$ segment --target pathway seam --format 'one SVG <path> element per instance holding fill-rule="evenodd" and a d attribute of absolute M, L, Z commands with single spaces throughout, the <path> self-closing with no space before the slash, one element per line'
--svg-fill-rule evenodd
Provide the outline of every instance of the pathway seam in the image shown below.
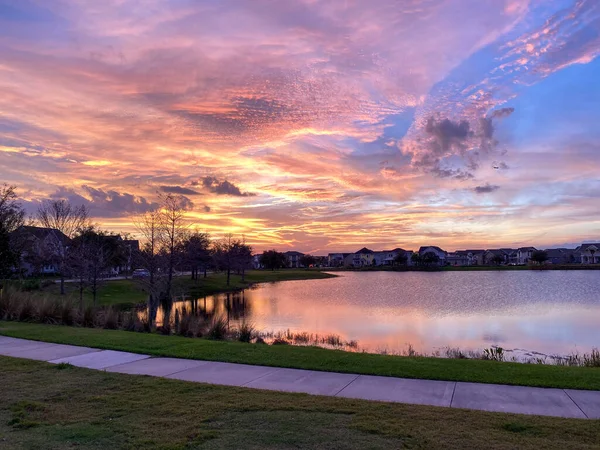
<path fill-rule="evenodd" d="M 357 379 L 362 375 L 358 374 L 348 383 L 341 389 L 336 393 L 332 395 L 334 396 L 337 396 L 345 389 L 357 380 Z"/>
<path fill-rule="evenodd" d="M 453 407 L 452 405 L 454 400 L 454 396 L 456 391 L 456 387 L 458 382 L 454 382 L 453 390 L 450 402 L 449 407 Z"/>
<path fill-rule="evenodd" d="M 589 418 L 587 415 L 579 405 L 575 401 L 569 394 L 566 390 L 567 389 L 562 389 L 563 391 L 567 396 L 577 407 L 582 413 L 585 417 L 586 419 L 590 419 Z"/>

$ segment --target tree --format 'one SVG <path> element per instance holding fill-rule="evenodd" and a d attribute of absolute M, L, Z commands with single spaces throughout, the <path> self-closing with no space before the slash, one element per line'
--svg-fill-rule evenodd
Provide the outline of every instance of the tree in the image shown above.
<path fill-rule="evenodd" d="M 251 266 L 252 260 L 252 247 L 246 244 L 243 239 L 240 241 L 235 241 L 232 248 L 233 256 L 233 266 L 237 272 L 237 273 L 241 275 L 241 281 L 244 282 L 245 280 L 245 271 Z"/>
<path fill-rule="evenodd" d="M 593 248 L 589 248 L 589 251 L 591 255 L 591 263 L 593 264 L 595 263 L 595 259 L 594 256 L 596 252 L 596 249 L 592 247 Z"/>
<path fill-rule="evenodd" d="M 316 258 L 310 254 L 306 254 L 301 256 L 299 260 L 300 264 L 306 268 L 308 268 L 316 263 Z"/>
<path fill-rule="evenodd" d="M 548 255 L 546 251 L 541 250 L 537 250 L 533 252 L 532 253 L 531 260 L 539 264 L 540 265 L 544 263 L 544 262 L 548 260 Z"/>
<path fill-rule="evenodd" d="M 403 266 L 407 265 L 408 259 L 407 254 L 403 252 L 399 252 L 394 259 L 393 263 L 398 265 Z"/>
<path fill-rule="evenodd" d="M 286 266 L 286 258 L 284 254 L 276 251 L 277 250 L 269 250 L 263 252 L 259 259 L 261 265 L 266 268 L 273 270 L 281 268 Z"/>
<path fill-rule="evenodd" d="M 432 252 L 425 252 L 421 259 L 423 263 L 428 267 L 433 264 L 435 264 L 439 263 L 439 257 L 436 253 Z"/>
<path fill-rule="evenodd" d="M 191 269 L 191 279 L 198 281 L 199 270 L 203 268 L 204 277 L 206 277 L 207 268 L 211 258 L 210 241 L 210 236 L 206 233 L 202 233 L 198 231 L 194 231 L 185 238 L 183 244 L 183 251 L 185 263 Z"/>
<path fill-rule="evenodd" d="M 186 210 L 184 196 L 175 196 L 170 194 L 162 199 L 162 206 L 158 215 L 160 227 L 159 237 L 163 248 L 167 256 L 167 273 L 166 288 L 164 294 L 164 299 L 170 306 L 172 299 L 172 287 L 174 271 L 177 264 L 181 262 L 183 255 L 181 251 L 183 243 L 187 233 L 187 228 L 185 220 Z"/>
<path fill-rule="evenodd" d="M 159 278 L 162 259 L 160 252 L 160 227 L 159 216 L 156 211 L 150 211 L 140 216 L 134 220 L 137 229 L 142 236 L 144 241 L 142 248 L 138 254 L 136 263 L 142 268 L 147 270 L 148 274 L 148 278 L 138 279 L 138 282 L 143 285 L 148 293 L 148 306 L 150 327 L 154 327 L 161 292 L 162 284 Z"/>
<path fill-rule="evenodd" d="M 25 220 L 25 212 L 19 202 L 15 191 L 16 187 L 5 184 L 0 189 L 0 279 L 8 276 L 13 268 L 18 264 L 20 257 L 15 247 L 11 241 L 11 234 L 24 224 Z"/>
<path fill-rule="evenodd" d="M 92 294 L 94 307 L 97 305 L 97 298 L 98 292 L 108 276 L 111 269 L 122 264 L 119 245 L 120 240 L 119 236 L 89 227 L 81 231 L 71 242 L 71 248 L 69 252 L 70 262 L 71 269 L 77 277 L 79 282 L 80 308 L 83 308 L 83 290 L 87 287 Z"/>
<path fill-rule="evenodd" d="M 236 258 L 238 250 L 238 246 L 241 245 L 241 241 L 236 241 L 230 233 L 221 240 L 213 243 L 213 256 L 217 269 L 226 271 L 226 285 L 229 286 L 230 282 L 231 271 L 235 268 L 236 262 Z"/>
<path fill-rule="evenodd" d="M 60 292 L 63 296 L 65 293 L 64 283 L 65 275 L 68 270 L 69 252 L 69 240 L 75 237 L 76 233 L 89 227 L 88 211 L 84 205 L 78 206 L 74 206 L 65 200 L 47 200 L 42 203 L 38 209 L 37 214 L 37 219 L 42 226 L 53 230 L 57 230 L 60 233 L 52 233 L 50 241 L 48 242 L 49 248 L 47 249 L 53 260 L 58 266 L 60 274 Z"/>
<path fill-rule="evenodd" d="M 415 252 L 411 256 L 411 260 L 414 265 L 418 266 L 421 264 L 422 260 L 422 258 L 420 254 Z"/>

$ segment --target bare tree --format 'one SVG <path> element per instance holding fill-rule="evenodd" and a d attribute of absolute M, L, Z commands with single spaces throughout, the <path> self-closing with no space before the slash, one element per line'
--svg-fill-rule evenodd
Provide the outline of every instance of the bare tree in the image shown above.
<path fill-rule="evenodd" d="M 166 269 L 167 273 L 166 288 L 164 294 L 164 299 L 169 305 L 171 304 L 173 277 L 176 266 L 181 262 L 182 256 L 182 243 L 184 242 L 187 232 L 187 227 L 185 218 L 186 214 L 185 202 L 183 196 L 176 196 L 169 194 L 162 199 L 162 206 L 159 213 L 160 231 L 160 236 L 162 247 L 166 253 L 167 257 L 167 264 Z"/>
<path fill-rule="evenodd" d="M 231 271 L 234 267 L 234 249 L 235 241 L 232 235 L 228 234 L 222 239 L 213 243 L 213 256 L 217 269 L 226 271 L 226 285 L 229 286 L 230 282 Z"/>
<path fill-rule="evenodd" d="M 161 280 L 159 279 L 161 262 L 160 247 L 160 235 L 161 231 L 159 213 L 155 211 L 151 211 L 139 216 L 134 222 L 143 239 L 143 244 L 141 249 L 137 256 L 138 260 L 138 264 L 148 272 L 148 278 L 137 279 L 146 289 L 148 293 L 148 307 L 150 323 L 152 327 L 155 320 L 161 293 Z"/>
<path fill-rule="evenodd" d="M 89 226 L 88 212 L 84 205 L 78 206 L 74 206 L 65 200 L 49 200 L 42 203 L 38 209 L 37 214 L 37 219 L 42 226 L 57 231 L 51 234 L 52 237 L 49 243 L 49 252 L 58 265 L 60 274 L 60 291 L 62 295 L 66 294 L 64 285 L 65 275 L 68 269 L 68 259 L 69 241 L 75 236 L 77 232 L 86 228 Z"/>

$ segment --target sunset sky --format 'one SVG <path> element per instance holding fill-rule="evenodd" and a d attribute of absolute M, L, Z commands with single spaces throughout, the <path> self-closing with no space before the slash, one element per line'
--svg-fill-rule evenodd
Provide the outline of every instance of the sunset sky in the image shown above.
<path fill-rule="evenodd" d="M 245 237 L 258 252 L 270 247 L 323 254 L 333 251 L 438 245 L 446 249 L 531 245 L 542 247 L 571 245 L 600 238 L 600 57 L 600 1 L 589 0 L 0 0 L 0 181 L 16 185 L 27 209 L 33 212 L 43 198 L 64 198 L 89 207 L 97 223 L 114 231 L 134 231 L 132 216 L 155 207 L 160 193 L 184 194 L 197 227 L 217 237 L 226 232 Z"/>

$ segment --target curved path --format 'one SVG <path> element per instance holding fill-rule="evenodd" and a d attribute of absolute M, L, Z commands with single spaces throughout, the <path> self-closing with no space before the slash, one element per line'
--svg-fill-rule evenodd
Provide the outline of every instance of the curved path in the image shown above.
<path fill-rule="evenodd" d="M 499 385 L 397 378 L 237 364 L 207 361 L 152 357 L 146 355 L 76 346 L 46 343 L 0 336 L 0 355 L 58 363 L 68 363 L 78 367 L 129 374 L 154 376 L 189 381 L 251 388 L 380 401 L 462 408 L 490 411 L 587 419 L 600 419 L 600 391 L 568 390 Z"/>

